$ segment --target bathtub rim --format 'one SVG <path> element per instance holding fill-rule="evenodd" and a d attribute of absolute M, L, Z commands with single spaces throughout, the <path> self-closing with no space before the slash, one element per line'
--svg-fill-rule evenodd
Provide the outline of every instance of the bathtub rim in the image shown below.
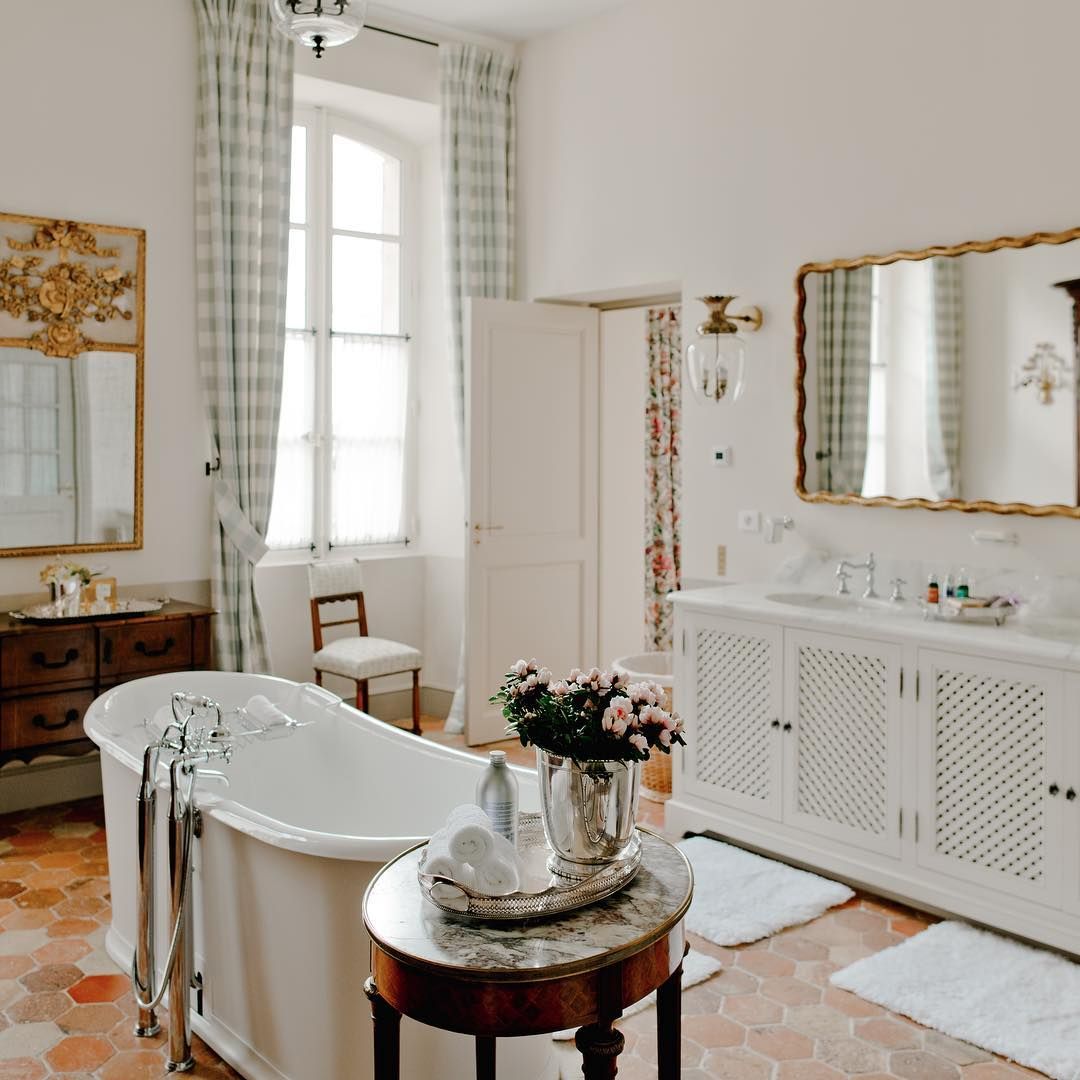
<path fill-rule="evenodd" d="M 197 803 L 201 811 L 226 826 L 269 845 L 300 854 L 343 860 L 384 863 L 407 849 L 427 841 L 428 834 L 381 836 L 330 833 L 289 824 L 229 798 L 228 788 L 220 789 L 214 781 L 202 780 L 196 786 Z M 170 689 L 184 689 L 187 680 L 208 674 L 267 680 L 286 686 L 304 685 L 282 677 L 264 674 L 197 671 L 183 671 L 151 675 L 116 685 L 99 695 L 89 707 L 84 718 L 84 730 L 101 752 L 138 776 L 142 767 L 141 755 L 115 742 L 112 733 L 104 729 L 101 714 L 109 700 L 135 683 L 158 682 Z M 378 738 L 398 752 L 419 753 L 425 757 L 455 760 L 481 770 L 486 763 L 478 755 L 416 736 L 409 731 L 370 716 L 342 700 L 335 708 L 341 720 L 363 730 L 366 738 Z M 520 780 L 536 781 L 535 772 L 517 765 L 511 767 Z M 157 790 L 167 791 L 167 768 L 160 766 L 157 779 Z"/>

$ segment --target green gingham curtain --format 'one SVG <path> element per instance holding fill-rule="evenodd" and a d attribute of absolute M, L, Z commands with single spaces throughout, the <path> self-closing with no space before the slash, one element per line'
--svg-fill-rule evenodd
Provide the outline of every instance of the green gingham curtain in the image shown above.
<path fill-rule="evenodd" d="M 518 64 L 513 58 L 470 44 L 439 44 L 447 297 L 450 320 L 450 346 L 452 405 L 458 439 L 459 457 L 464 472 L 464 315 L 467 298 L 511 299 L 514 291 L 515 230 L 516 128 L 515 84 Z M 447 731 L 464 731 L 464 680 L 465 658 L 463 641 L 459 659 L 458 684 L 446 725 Z"/>
<path fill-rule="evenodd" d="M 928 477 L 937 499 L 961 498 L 960 448 L 963 336 L 961 259 L 954 257 L 934 257 L 929 260 L 928 288 L 930 293 L 926 383 L 927 447 Z"/>
<path fill-rule="evenodd" d="M 817 346 L 818 402 L 820 441 L 824 455 L 821 465 L 822 488 L 829 492 L 862 494 L 866 460 L 870 374 L 872 266 L 822 274 L 818 306 Z"/>
<path fill-rule="evenodd" d="M 213 451 L 220 464 L 213 483 L 212 601 L 219 613 L 215 621 L 216 665 L 223 670 L 269 671 L 266 631 L 254 590 L 253 567 L 263 555 L 273 489 L 284 352 L 284 319 L 288 240 L 293 69 L 291 44 L 272 27 L 268 0 L 194 0 L 199 32 L 199 89 L 196 150 L 196 247 L 198 350 Z"/>
<path fill-rule="evenodd" d="M 647 315 L 647 394 L 645 412 L 646 456 L 645 557 L 645 646 L 648 651 L 671 651 L 674 613 L 666 594 L 679 589 L 681 564 L 681 526 L 679 500 L 681 489 L 680 433 L 681 429 L 681 334 L 680 307 L 648 308 Z"/>
<path fill-rule="evenodd" d="M 442 148 L 447 284 L 450 319 L 453 403 L 460 448 L 464 446 L 464 310 L 467 297 L 509 299 L 513 296 L 515 251 L 516 59 L 472 44 L 440 44 L 439 51 L 441 92 Z"/>

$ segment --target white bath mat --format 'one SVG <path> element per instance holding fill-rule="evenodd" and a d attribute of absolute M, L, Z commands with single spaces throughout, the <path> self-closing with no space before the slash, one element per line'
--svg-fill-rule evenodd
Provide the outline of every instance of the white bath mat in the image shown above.
<path fill-rule="evenodd" d="M 683 965 L 682 985 L 684 989 L 703 982 L 722 969 L 722 963 L 711 956 L 693 950 L 685 957 Z M 626 1018 L 655 1005 L 655 991 L 625 1009 L 622 1018 Z M 554 1033 L 553 1038 L 559 1041 L 573 1040 L 578 1028 L 573 1028 Z"/>
<path fill-rule="evenodd" d="M 960 1040 L 966 1041 L 1062 1080 L 1080 1079 L 1080 966 L 1053 954 L 956 921 L 937 924 L 904 942 L 863 959 L 832 975 L 835 985 Z"/>
<path fill-rule="evenodd" d="M 752 942 L 771 935 L 785 928 L 807 922 L 834 906 L 848 901 L 855 894 L 847 886 L 757 855 L 718 841 L 698 836 L 683 841 L 678 845 L 690 860 L 694 873 L 694 898 L 685 923 L 689 931 L 719 945 L 733 945 Z"/>

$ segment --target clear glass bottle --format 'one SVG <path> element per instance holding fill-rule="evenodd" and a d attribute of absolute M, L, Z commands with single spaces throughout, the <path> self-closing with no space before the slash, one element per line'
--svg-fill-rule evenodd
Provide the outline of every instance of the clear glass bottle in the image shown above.
<path fill-rule="evenodd" d="M 955 581 L 953 573 L 950 571 L 945 576 L 942 583 L 942 599 L 951 598 L 955 596 Z"/>
<path fill-rule="evenodd" d="M 956 598 L 961 599 L 967 599 L 970 595 L 970 589 L 969 576 L 967 570 L 961 566 L 957 574 L 955 593 Z"/>
<path fill-rule="evenodd" d="M 511 769 L 507 767 L 505 751 L 494 750 L 489 752 L 489 764 L 477 784 L 475 802 L 483 809 L 490 819 L 494 830 L 516 846 L 518 817 L 518 782 Z"/>

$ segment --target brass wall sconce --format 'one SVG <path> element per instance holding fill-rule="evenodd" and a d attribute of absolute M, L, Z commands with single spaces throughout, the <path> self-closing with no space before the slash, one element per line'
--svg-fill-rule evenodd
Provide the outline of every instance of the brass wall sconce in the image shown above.
<path fill-rule="evenodd" d="M 737 298 L 733 296 L 708 296 L 699 298 L 709 309 L 709 317 L 697 326 L 696 335 L 686 349 L 687 367 L 691 389 L 698 400 L 703 402 L 719 402 L 730 395 L 731 401 L 737 401 L 743 392 L 745 381 L 745 341 L 739 332 L 743 327 L 748 331 L 756 331 L 762 326 L 763 316 L 760 308 L 753 305 L 741 313 L 729 312 L 727 307 Z"/>
<path fill-rule="evenodd" d="M 1040 403 L 1046 406 L 1053 403 L 1055 391 L 1073 386 L 1073 367 L 1056 350 L 1052 343 L 1044 342 L 1037 344 L 1034 352 L 1024 363 L 1017 372 L 1014 382 L 1014 390 L 1033 385 L 1037 387 Z"/>

